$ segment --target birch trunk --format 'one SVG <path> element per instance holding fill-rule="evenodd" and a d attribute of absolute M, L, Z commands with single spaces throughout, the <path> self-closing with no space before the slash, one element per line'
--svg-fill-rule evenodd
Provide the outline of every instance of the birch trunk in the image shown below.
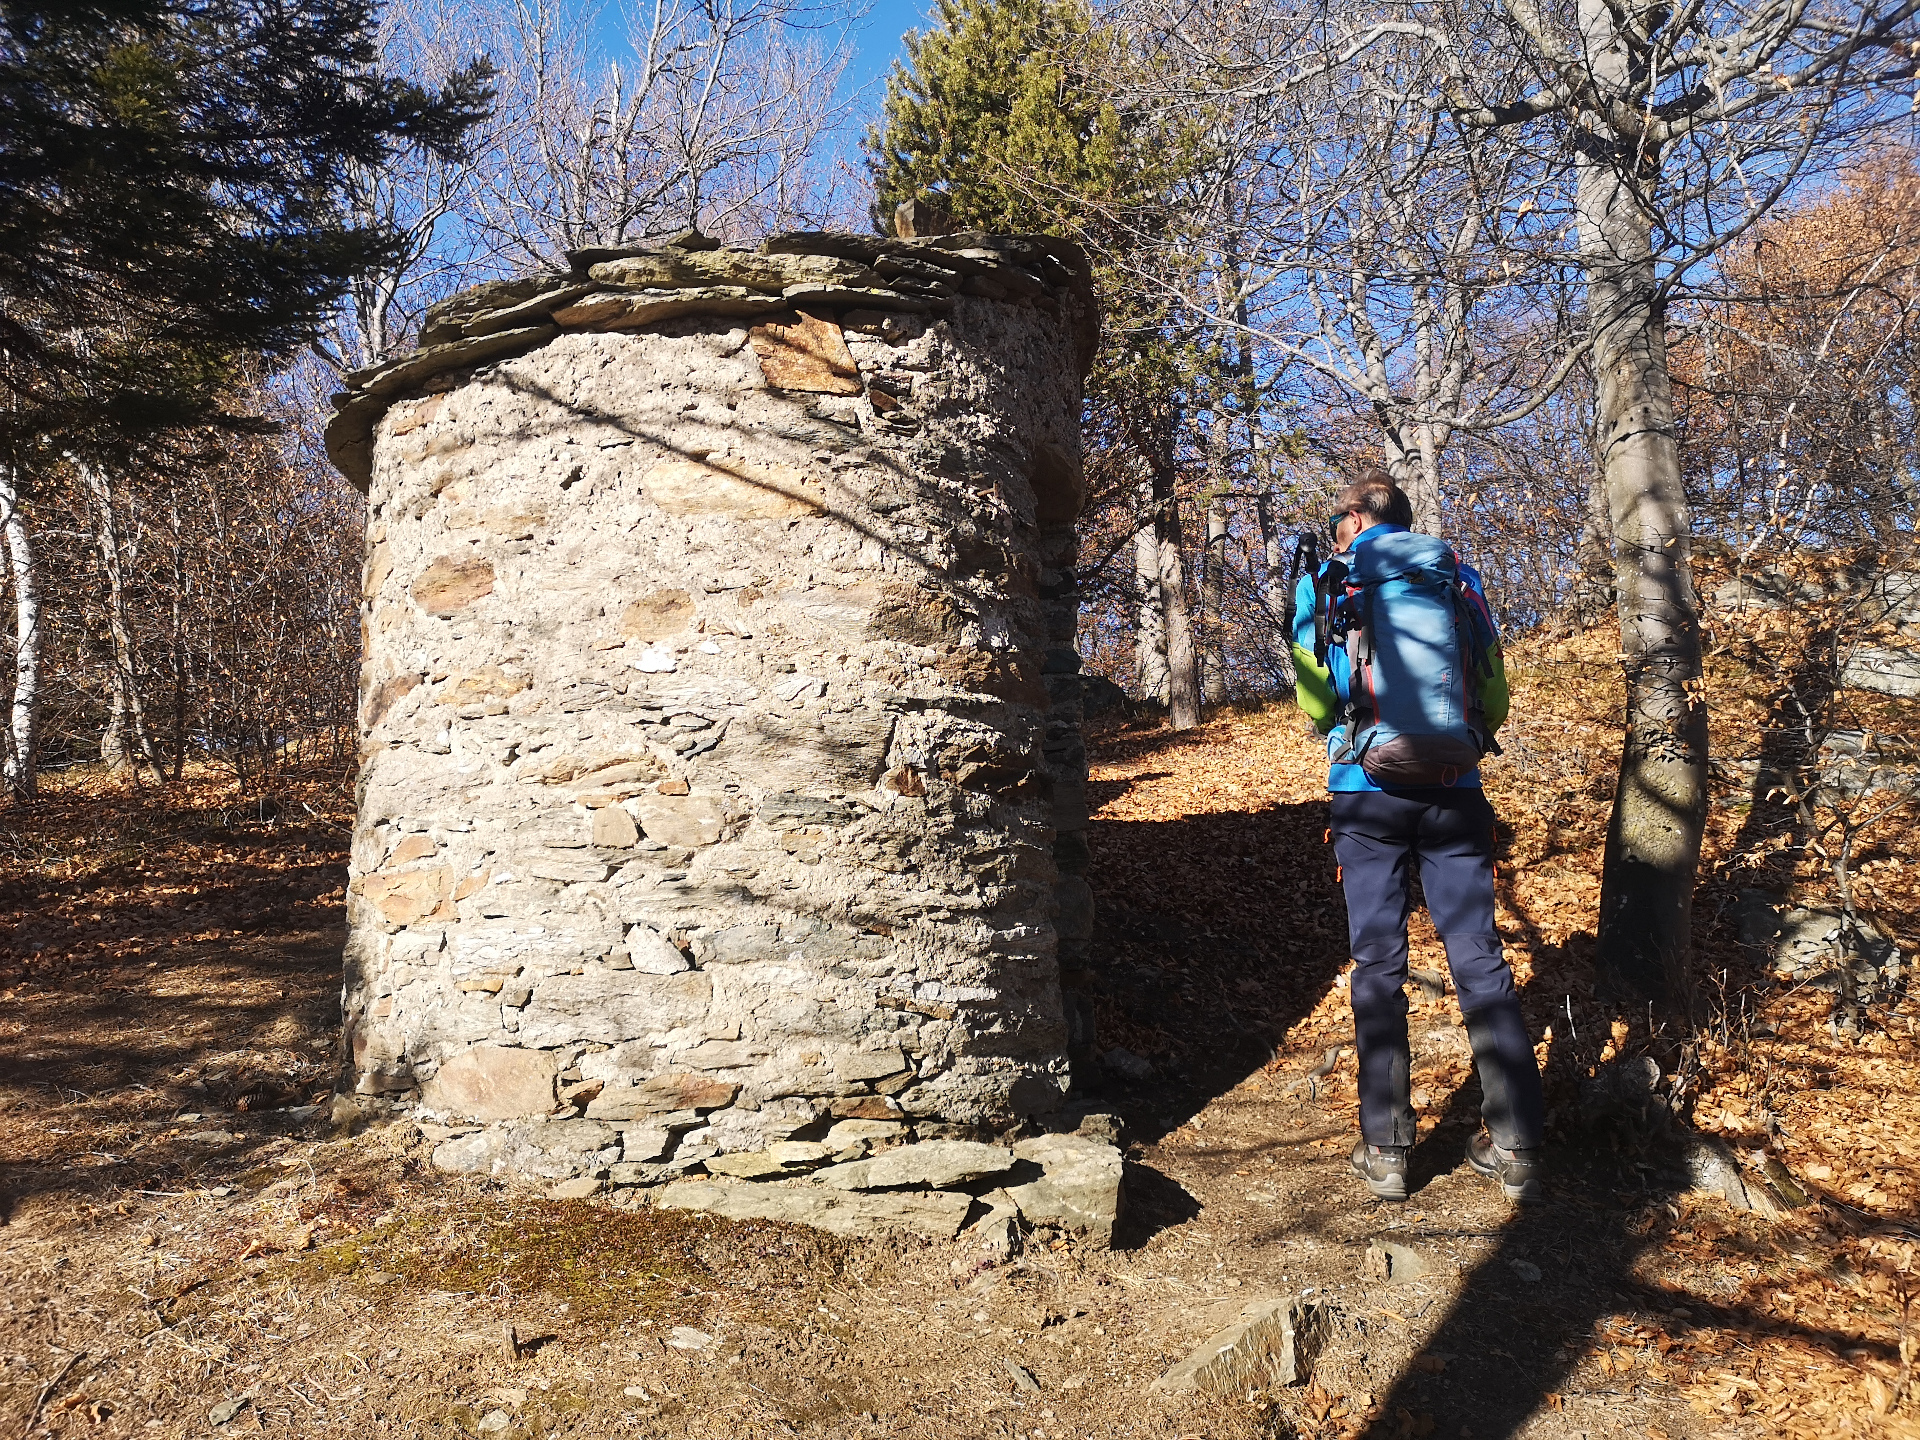
<path fill-rule="evenodd" d="M 42 638 L 38 568 L 30 534 L 20 507 L 16 470 L 10 465 L 0 465 L 0 495 L 9 574 L 14 593 L 15 631 L 14 679 L 2 772 L 7 790 L 18 798 L 31 798 L 37 791 L 37 741 L 39 710 L 39 685 Z"/>
<path fill-rule="evenodd" d="M 126 740 L 126 724 L 127 708 L 124 675 L 113 659 L 111 647 L 108 654 L 109 687 L 109 705 L 108 716 L 98 743 L 98 759 L 109 771 L 117 771 L 130 762 Z"/>
<path fill-rule="evenodd" d="M 169 644 L 174 693 L 172 704 L 172 778 L 176 783 L 183 778 L 189 724 L 191 680 L 185 602 L 187 583 L 182 518 L 176 481 L 170 488 L 169 510 L 170 558 L 172 575 Z"/>
<path fill-rule="evenodd" d="M 1159 568 L 1159 519 L 1152 507 L 1151 485 L 1143 486 L 1142 507 L 1150 517 L 1134 536 L 1135 580 L 1138 597 L 1134 638 L 1135 692 L 1144 700 L 1165 704 L 1168 699 L 1166 622 Z"/>
<path fill-rule="evenodd" d="M 1662 306 L 1657 302 L 1651 219 L 1636 183 L 1652 174 L 1659 161 L 1630 139 L 1596 124 L 1582 135 L 1577 181 L 1581 259 L 1587 276 L 1589 325 L 1593 325 L 1602 469 L 1614 541 L 1615 580 L 1626 691 L 1625 738 L 1603 867 L 1596 979 L 1601 993 L 1617 1000 L 1654 1000 L 1690 1011 L 1691 902 L 1707 808 L 1708 717 L 1700 693 L 1703 655 L 1690 568 L 1690 535 L 1674 426 Z M 1592 71 L 1602 85 L 1623 88 L 1629 61 L 1604 0 L 1580 0 L 1580 18 Z"/>
<path fill-rule="evenodd" d="M 1223 635 L 1223 606 L 1229 535 L 1228 518 L 1224 498 L 1217 493 L 1209 501 L 1206 517 L 1207 541 L 1201 591 L 1203 628 L 1202 689 L 1204 701 L 1209 705 L 1224 704 L 1228 697 Z"/>
<path fill-rule="evenodd" d="M 126 605 L 125 576 L 111 487 L 104 471 L 83 463 L 79 467 L 94 507 L 97 546 L 107 583 L 107 615 L 113 667 L 113 716 L 102 744 L 102 760 L 116 764 L 130 749 L 135 771 L 142 760 L 163 780 L 166 776 L 153 743 L 139 689 L 133 636 Z M 130 733 L 131 745 L 127 745 L 120 728 L 123 724 Z"/>

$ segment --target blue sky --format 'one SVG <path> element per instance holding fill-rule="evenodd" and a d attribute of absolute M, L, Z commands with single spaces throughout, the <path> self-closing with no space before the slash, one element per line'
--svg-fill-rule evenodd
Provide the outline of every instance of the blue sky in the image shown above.
<path fill-rule="evenodd" d="M 929 28 L 928 16 L 935 8 L 936 0 L 867 0 L 866 13 L 850 25 L 856 51 L 846 79 L 852 91 L 870 85 L 873 89 L 873 104 L 877 109 L 879 93 L 895 59 L 903 57 L 901 38 L 907 30 Z M 603 44 L 617 50 L 623 42 L 627 26 L 619 2 L 594 6 L 589 0 L 591 22 Z M 831 0 L 811 12 L 816 19 L 825 17 L 834 7 Z M 833 34 L 832 28 L 822 34 Z"/>
<path fill-rule="evenodd" d="M 865 0 L 866 12 L 847 26 L 855 50 L 844 81 L 843 96 L 854 103 L 847 134 L 857 138 L 878 115 L 884 95 L 884 83 L 896 59 L 905 58 L 901 38 L 909 30 L 930 28 L 929 14 L 935 11 L 937 0 Z M 625 42 L 626 27 L 621 0 L 585 0 L 600 42 L 616 53 Z M 824 0 L 811 14 L 822 19 L 836 7 L 835 0 Z M 819 32 L 823 41 L 837 33 L 838 25 Z M 856 9 L 861 0 L 853 0 Z"/>
<path fill-rule="evenodd" d="M 848 78 L 855 88 L 876 81 L 870 103 L 877 108 L 880 87 L 894 60 L 902 55 L 900 38 L 908 29 L 927 28 L 926 14 L 933 8 L 932 0 L 873 0 L 872 7 L 856 27 L 857 50 Z"/>

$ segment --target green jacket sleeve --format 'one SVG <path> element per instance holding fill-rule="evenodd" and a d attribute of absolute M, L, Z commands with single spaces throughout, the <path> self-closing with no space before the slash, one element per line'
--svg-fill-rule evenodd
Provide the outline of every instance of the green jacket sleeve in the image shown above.
<path fill-rule="evenodd" d="M 1510 709 L 1510 694 L 1501 647 L 1497 641 L 1488 650 L 1491 672 L 1480 684 L 1481 708 L 1490 731 L 1496 731 L 1508 717 Z"/>
<path fill-rule="evenodd" d="M 1295 589 L 1290 652 L 1294 669 L 1296 702 L 1322 735 L 1329 733 L 1335 724 L 1340 705 L 1330 670 L 1316 661 L 1313 648 L 1314 624 L 1313 618 L 1314 596 L 1313 576 L 1302 576 Z"/>
<path fill-rule="evenodd" d="M 1295 680 L 1296 702 L 1322 735 L 1329 733 L 1334 726 L 1339 706 L 1330 671 L 1317 663 L 1312 652 L 1295 643 L 1291 648 Z"/>

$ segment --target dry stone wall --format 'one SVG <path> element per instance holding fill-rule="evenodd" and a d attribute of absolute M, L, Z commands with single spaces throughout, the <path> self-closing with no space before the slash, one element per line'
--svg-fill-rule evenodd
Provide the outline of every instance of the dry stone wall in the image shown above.
<path fill-rule="evenodd" d="M 923 1138 L 968 1138 L 1062 1106 L 1073 1005 L 1059 979 L 1092 924 L 1084 872 L 1085 761 L 1078 734 L 1074 522 L 1083 497 L 1077 420 L 1096 324 L 1084 257 L 1055 240 L 963 234 L 909 242 L 837 234 L 777 236 L 752 253 L 690 237 L 658 251 L 580 252 L 571 275 L 484 286 L 436 307 L 418 353 L 352 377 L 327 438 L 335 462 L 369 494 L 359 803 L 349 895 L 343 1090 L 366 1108 L 406 1109 L 447 1126 L 443 1167 L 645 1184 L 857 1120 Z"/>

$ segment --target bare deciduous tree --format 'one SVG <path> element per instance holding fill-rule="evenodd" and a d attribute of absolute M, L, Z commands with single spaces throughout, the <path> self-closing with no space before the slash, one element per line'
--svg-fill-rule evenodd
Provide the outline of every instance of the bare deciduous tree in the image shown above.
<path fill-rule="evenodd" d="M 1666 311 L 1694 269 L 1760 220 L 1807 169 L 1895 118 L 1888 101 L 1911 74 L 1914 0 L 1620 7 L 1584 0 L 1571 12 L 1552 16 L 1521 0 L 1496 6 L 1451 1 L 1417 9 L 1429 23 L 1423 37 L 1447 59 L 1443 101 L 1464 126 L 1523 145 L 1555 138 L 1572 161 L 1574 214 L 1597 396 L 1596 427 L 1611 523 L 1628 705 L 1625 742 L 1604 866 L 1599 955 L 1602 982 L 1617 995 L 1690 1006 L 1691 901 L 1707 807 L 1707 734 L 1699 620 L 1690 564 L 1691 527 L 1681 477 L 1667 358 Z"/>
<path fill-rule="evenodd" d="M 1181 225 L 1197 236 L 1227 236 L 1214 263 L 1223 278 L 1222 304 L 1194 306 L 1203 321 L 1258 349 L 1266 377 L 1285 370 L 1293 392 L 1323 407 L 1356 407 L 1371 419 L 1385 465 L 1408 492 L 1421 528 L 1441 528 L 1441 456 L 1455 433 L 1496 428 L 1525 412 L 1564 370 L 1565 335 L 1540 323 L 1565 262 L 1547 249 L 1556 228 L 1541 203 L 1552 177 L 1522 153 L 1489 145 L 1428 101 L 1436 80 L 1435 60 L 1415 36 L 1387 35 L 1312 64 L 1300 54 L 1316 37 L 1301 15 L 1227 5 L 1167 6 L 1160 0 L 1131 0 L 1111 12 L 1112 23 L 1130 32 L 1137 67 L 1111 79 L 1133 104 L 1161 107 L 1209 137 L 1203 150 L 1217 179 L 1177 196 Z M 1191 297 L 1196 291 L 1162 275 L 1159 283 Z"/>
<path fill-rule="evenodd" d="M 4 779 L 6 789 L 15 796 L 31 797 L 36 789 L 39 707 L 42 653 L 41 581 L 35 548 L 21 504 L 22 496 L 14 465 L 0 463 L 0 522 L 7 550 L 7 574 L 14 596 L 14 618 L 12 684 L 5 738 Z"/>
<path fill-rule="evenodd" d="M 502 141 L 498 111 L 468 133 L 462 154 L 449 155 L 411 146 L 400 150 L 383 166 L 350 165 L 346 197 L 356 222 L 386 229 L 400 241 L 389 261 L 355 275 L 333 333 L 315 347 L 337 371 L 381 363 L 410 343 L 422 309 L 478 275 L 486 259 L 477 253 L 470 219 L 480 170 Z M 382 13 L 380 41 L 388 65 L 432 83 L 442 83 L 471 64 L 480 45 L 466 14 L 444 0 L 418 0 L 388 6 Z"/>
<path fill-rule="evenodd" d="M 1159 85 L 1170 103 L 1272 114 L 1272 124 L 1239 127 L 1258 142 L 1248 161 L 1267 181 L 1244 185 L 1255 215 L 1276 216 L 1273 277 L 1250 321 L 1276 356 L 1369 396 L 1392 454 L 1429 453 L 1466 425 L 1488 429 L 1529 415 L 1590 352 L 1600 466 L 1609 517 L 1629 708 L 1601 902 L 1601 980 L 1617 995 L 1689 1004 L 1690 903 L 1706 811 L 1707 748 L 1699 628 L 1667 364 L 1666 316 L 1696 274 L 1809 174 L 1832 169 L 1842 151 L 1906 114 L 1919 0 L 1748 0 L 1721 6 L 1583 0 L 1547 11 L 1530 0 L 1329 0 L 1284 12 L 1155 6 L 1115 12 L 1137 28 L 1141 68 L 1127 83 Z M 1556 342 L 1508 369 L 1488 367 L 1495 347 L 1534 346 L 1543 336 Z M 1563 327 L 1553 289 L 1561 275 L 1579 284 L 1580 308 Z M 1498 290 L 1533 304 L 1486 304 Z"/>
<path fill-rule="evenodd" d="M 568 249 L 655 241 L 692 226 L 724 237 L 769 224 L 786 223 L 832 205 L 831 184 L 810 174 L 817 147 L 846 109 L 839 90 L 848 55 L 845 46 L 815 44 L 815 35 L 836 17 L 792 0 L 660 0 L 630 16 L 625 54 L 604 56 L 587 46 L 578 16 L 550 0 L 508 0 L 500 8 L 475 14 L 501 75 L 496 144 L 480 165 L 473 225 L 488 251 L 510 268 L 564 269 Z"/>

